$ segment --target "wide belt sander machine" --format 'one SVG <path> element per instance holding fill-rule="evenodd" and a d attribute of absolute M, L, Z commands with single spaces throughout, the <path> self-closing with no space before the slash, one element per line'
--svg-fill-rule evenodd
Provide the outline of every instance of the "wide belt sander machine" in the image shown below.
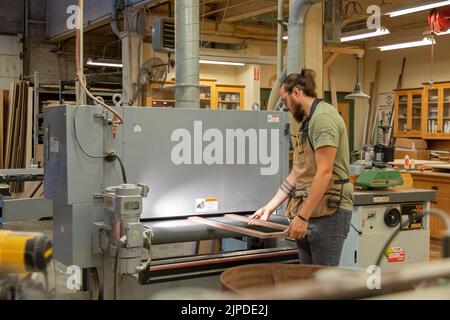
<path fill-rule="evenodd" d="M 148 298 L 164 289 L 180 286 L 220 289 L 219 275 L 226 268 L 243 264 L 265 262 L 293 263 L 299 261 L 295 243 L 284 239 L 284 231 L 289 223 L 281 209 L 267 222 L 257 221 L 251 226 L 247 216 L 264 205 L 274 194 L 289 171 L 289 145 L 290 133 L 288 113 L 275 112 L 119 107 L 115 109 L 124 117 L 124 123 L 113 130 L 111 115 L 98 106 L 57 106 L 46 108 L 44 116 L 45 138 L 45 197 L 53 201 L 53 237 L 55 259 L 68 266 L 76 265 L 83 270 L 83 290 L 99 288 L 100 298 Z M 205 250 L 201 245 L 210 240 L 216 250 Z"/>

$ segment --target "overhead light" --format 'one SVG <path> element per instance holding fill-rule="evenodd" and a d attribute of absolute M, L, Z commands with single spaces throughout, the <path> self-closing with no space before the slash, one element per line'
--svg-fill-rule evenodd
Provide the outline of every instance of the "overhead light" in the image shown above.
<path fill-rule="evenodd" d="M 359 80 L 359 61 L 361 58 L 360 56 L 356 55 L 357 64 L 356 81 L 354 89 L 352 93 L 344 97 L 348 100 L 365 99 L 370 99 L 371 97 L 363 92 L 362 89 L 361 84 Z"/>
<path fill-rule="evenodd" d="M 121 61 L 120 60 L 106 59 L 98 59 L 88 58 L 87 62 L 87 65 L 96 66 L 110 67 L 119 68 L 123 68 L 123 65 Z"/>
<path fill-rule="evenodd" d="M 341 38 L 341 42 L 347 42 L 362 39 L 376 37 L 384 35 L 390 34 L 390 31 L 388 29 L 384 28 L 379 28 L 374 31 L 360 34 L 355 34 L 344 36 Z"/>
<path fill-rule="evenodd" d="M 386 14 L 391 17 L 395 17 L 409 14 L 422 11 L 428 10 L 439 7 L 447 5 L 450 5 L 450 1 L 449 0 L 445 1 L 442 1 L 434 3 L 423 5 L 405 9 L 394 11 Z"/>
<path fill-rule="evenodd" d="M 244 63 L 232 62 L 223 61 L 205 60 L 199 60 L 199 63 L 204 64 L 222 65 L 238 66 L 242 66 L 246 65 Z"/>
<path fill-rule="evenodd" d="M 401 43 L 397 44 L 382 46 L 381 46 L 377 48 L 381 51 L 387 51 L 400 49 L 416 47 L 431 45 L 436 41 L 429 38 L 424 38 L 420 41 L 417 41 Z"/>
<path fill-rule="evenodd" d="M 285 35 L 281 38 L 284 40 L 288 40 L 288 36 L 286 35 Z"/>

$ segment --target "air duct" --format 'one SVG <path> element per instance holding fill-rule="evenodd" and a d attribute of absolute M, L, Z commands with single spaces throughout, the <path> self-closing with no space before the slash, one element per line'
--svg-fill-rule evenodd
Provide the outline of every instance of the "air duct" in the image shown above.
<path fill-rule="evenodd" d="M 176 97 L 175 108 L 200 108 L 199 95 L 200 94 L 199 81 L 199 0 L 187 0 L 179 1 L 175 1 L 175 66 L 176 88 Z"/>
<path fill-rule="evenodd" d="M 304 41 L 305 37 L 304 32 L 304 21 L 307 13 L 312 4 L 314 4 L 322 0 L 292 0 L 289 10 L 288 35 L 287 61 L 286 72 L 278 73 L 278 77 L 273 87 L 269 98 L 268 109 L 273 110 L 278 99 L 279 95 L 279 87 L 286 77 L 288 75 L 292 73 L 300 73 L 305 64 L 305 56 L 304 52 L 305 48 Z"/>

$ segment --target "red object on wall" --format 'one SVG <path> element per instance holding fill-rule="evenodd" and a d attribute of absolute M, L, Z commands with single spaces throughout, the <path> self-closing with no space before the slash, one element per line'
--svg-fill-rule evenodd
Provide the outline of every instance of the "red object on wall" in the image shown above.
<path fill-rule="evenodd" d="M 444 6 L 446 7 L 442 7 L 431 10 L 428 17 L 428 22 L 431 29 L 431 31 L 438 33 L 443 32 L 445 32 L 450 29 L 450 6 Z"/>
<path fill-rule="evenodd" d="M 260 66 L 258 65 L 254 65 L 254 79 L 255 81 L 259 81 L 260 79 Z"/>

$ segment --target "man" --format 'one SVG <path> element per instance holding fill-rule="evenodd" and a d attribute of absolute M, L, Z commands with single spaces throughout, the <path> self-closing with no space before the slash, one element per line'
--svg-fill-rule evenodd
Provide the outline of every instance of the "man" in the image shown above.
<path fill-rule="evenodd" d="M 290 74 L 281 85 L 280 92 L 281 98 L 289 111 L 300 125 L 298 133 L 295 137 L 293 164 L 292 171 L 280 187 L 273 199 L 265 206 L 254 213 L 250 218 L 267 220 L 270 216 L 285 200 L 289 199 L 285 215 L 292 220 L 287 230 L 288 237 L 296 240 L 299 251 L 300 263 L 333 266 L 338 266 L 344 242 L 347 236 L 350 226 L 353 202 L 353 187 L 349 180 L 349 154 L 348 136 L 344 121 L 335 107 L 317 98 L 315 78 L 315 72 L 310 69 L 303 69 L 301 74 Z"/>

